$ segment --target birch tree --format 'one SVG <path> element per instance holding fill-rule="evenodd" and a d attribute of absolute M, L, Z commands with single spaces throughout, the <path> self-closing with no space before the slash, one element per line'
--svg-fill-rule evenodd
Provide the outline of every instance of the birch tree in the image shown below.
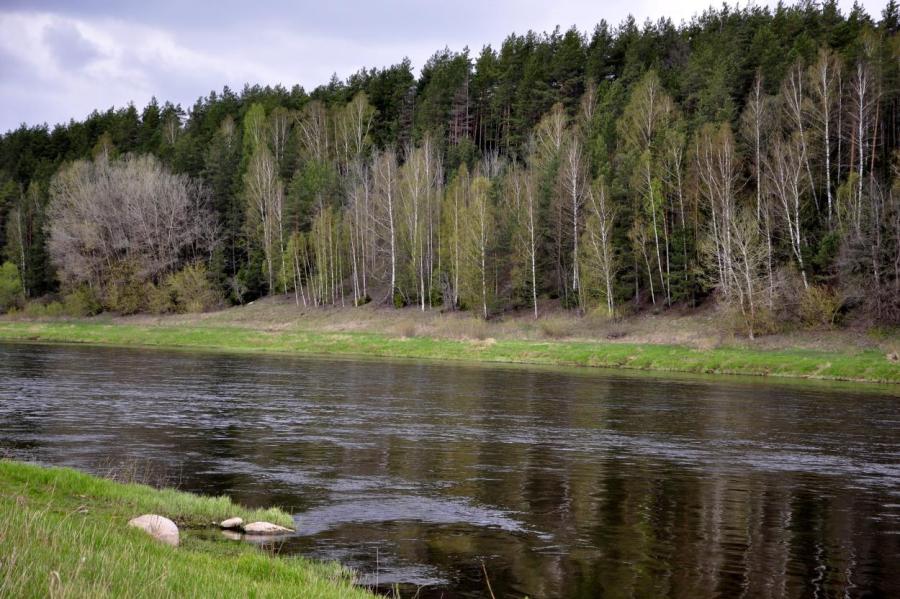
<path fill-rule="evenodd" d="M 266 144 L 261 144 L 252 154 L 245 178 L 245 192 L 247 204 L 247 223 L 252 237 L 260 241 L 265 257 L 268 288 L 269 293 L 275 293 L 276 276 L 280 274 L 281 281 L 285 278 L 283 219 L 284 196 L 283 185 L 277 173 L 277 167 L 273 156 Z"/>
<path fill-rule="evenodd" d="M 632 182 L 636 207 L 635 213 L 643 213 L 648 219 L 660 281 L 667 294 L 667 304 L 670 300 L 663 270 L 662 251 L 660 242 L 661 224 L 660 219 L 665 217 L 663 198 L 658 195 L 660 187 L 655 170 L 657 160 L 655 143 L 660 133 L 667 128 L 673 115 L 674 106 L 670 96 L 666 94 L 655 71 L 651 70 L 635 85 L 619 124 L 619 131 L 624 147 L 632 163 Z M 652 286 L 653 271 L 645 252 L 640 250 L 644 256 Z M 632 235 L 633 239 L 646 239 L 645 235 Z M 651 299 L 655 304 L 655 294 L 651 290 Z"/>
<path fill-rule="evenodd" d="M 810 81 L 812 109 L 810 113 L 819 131 L 822 142 L 822 161 L 825 178 L 827 220 L 829 227 L 832 227 L 834 210 L 833 206 L 832 159 L 832 150 L 833 124 L 840 87 L 840 62 L 836 55 L 830 49 L 822 48 L 819 52 L 816 62 L 810 66 L 807 75 Z"/>
<path fill-rule="evenodd" d="M 583 236 L 585 240 L 584 260 L 588 276 L 598 279 L 602 297 L 604 298 L 609 316 L 613 316 L 615 311 L 614 282 L 617 266 L 613 241 L 613 229 L 616 211 L 609 199 L 605 183 L 598 177 L 587 190 L 586 210 L 587 214 Z"/>
<path fill-rule="evenodd" d="M 506 211 L 511 220 L 513 247 L 513 255 L 519 267 L 528 272 L 534 318 L 538 318 L 538 293 L 537 270 L 538 248 L 540 234 L 539 227 L 539 210 L 536 178 L 534 172 L 517 165 L 510 168 L 506 175 L 503 195 Z"/>
<path fill-rule="evenodd" d="M 373 168 L 374 180 L 374 222 L 376 226 L 376 234 L 379 241 L 379 249 L 388 256 L 389 288 L 385 301 L 392 301 L 397 290 L 398 242 L 397 234 L 399 213 L 397 209 L 398 187 L 398 167 L 396 154 L 393 150 L 389 149 L 380 152 L 375 156 Z"/>
<path fill-rule="evenodd" d="M 805 194 L 808 187 L 808 181 L 805 172 L 802 143 L 797 133 L 789 138 L 780 137 L 772 143 L 765 163 L 768 191 L 779 209 L 790 244 L 791 250 L 799 268 L 804 288 L 808 288 L 806 269 L 803 258 L 804 237 L 801 218 Z"/>
<path fill-rule="evenodd" d="M 808 91 L 806 85 L 807 80 L 802 63 L 799 58 L 790 69 L 782 84 L 781 97 L 787 121 L 796 135 L 800 152 L 799 158 L 803 165 L 808 181 L 808 188 L 812 196 L 815 207 L 819 209 L 817 196 L 815 190 L 815 181 L 810 163 L 810 154 L 808 140 L 808 133 L 806 124 L 807 116 Z"/>
<path fill-rule="evenodd" d="M 463 272 L 464 278 L 464 289 L 467 301 L 473 305 L 478 305 L 483 318 L 487 319 L 489 315 L 489 297 L 490 289 L 488 278 L 490 273 L 489 254 L 494 238 L 495 216 L 489 195 L 491 182 L 483 176 L 475 176 L 472 181 L 468 205 L 464 213 L 465 229 L 463 239 L 463 255 L 465 260 Z"/>
<path fill-rule="evenodd" d="M 709 212 L 709 235 L 713 248 L 711 254 L 715 259 L 713 266 L 716 274 L 716 286 L 729 300 L 733 292 L 732 285 L 734 281 L 735 258 L 733 252 L 735 244 L 732 238 L 737 212 L 736 196 L 738 180 L 738 164 L 736 158 L 733 138 L 729 124 L 723 124 L 719 126 L 706 125 L 700 130 L 695 146 L 695 167 L 699 185 L 699 191 Z"/>

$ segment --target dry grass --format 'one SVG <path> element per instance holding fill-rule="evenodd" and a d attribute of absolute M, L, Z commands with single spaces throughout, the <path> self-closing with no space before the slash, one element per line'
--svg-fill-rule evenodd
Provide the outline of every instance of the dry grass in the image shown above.
<path fill-rule="evenodd" d="M 528 311 L 504 314 L 486 322 L 467 312 L 445 312 L 435 309 L 423 311 L 415 307 L 400 309 L 371 304 L 360 307 L 308 308 L 295 306 L 292 297 L 282 296 L 255 301 L 251 305 L 202 314 L 155 316 L 143 315 L 124 317 L 100 316 L 96 320 L 122 324 L 201 327 L 206 326 L 233 326 L 273 332 L 377 333 L 400 338 L 424 337 L 460 340 L 559 340 L 678 345 L 699 349 L 710 349 L 726 346 L 768 350 L 799 349 L 830 351 L 882 350 L 886 353 L 899 351 L 896 331 L 873 331 L 863 326 L 831 330 L 794 331 L 761 337 L 752 341 L 728 332 L 722 325 L 722 314 L 712 307 L 690 310 L 674 309 L 657 314 L 647 313 L 613 319 L 598 311 L 581 316 L 563 310 L 548 310 L 536 321 Z"/>

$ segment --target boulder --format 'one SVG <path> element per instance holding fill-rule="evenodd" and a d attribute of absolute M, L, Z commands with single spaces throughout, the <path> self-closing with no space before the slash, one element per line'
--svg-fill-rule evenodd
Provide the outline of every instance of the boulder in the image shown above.
<path fill-rule="evenodd" d="M 162 516 L 151 514 L 145 514 L 129 521 L 127 525 L 142 529 L 157 540 L 172 546 L 179 546 L 179 531 L 176 524 L 171 520 Z"/>
<path fill-rule="evenodd" d="M 229 530 L 241 529 L 243 524 L 243 519 L 239 517 L 233 517 L 223 521 L 219 524 L 220 528 L 224 529 Z"/>
<path fill-rule="evenodd" d="M 253 535 L 276 535 L 288 533 L 293 533 L 291 529 L 278 525 L 272 523 L 260 521 L 261 522 L 255 522 L 245 525 L 243 529 L 246 534 Z"/>

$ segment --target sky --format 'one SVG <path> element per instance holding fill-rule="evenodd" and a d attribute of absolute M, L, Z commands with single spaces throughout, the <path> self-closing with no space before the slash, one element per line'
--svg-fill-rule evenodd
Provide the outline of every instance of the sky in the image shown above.
<path fill-rule="evenodd" d="M 92 110 L 126 106 L 130 101 L 140 109 L 154 96 L 190 107 L 197 98 L 226 85 L 237 91 L 246 83 L 291 86 L 298 83 L 308 90 L 327 82 L 335 72 L 342 80 L 363 67 L 385 67 L 408 57 L 417 71 L 434 52 L 445 47 L 458 51 L 468 46 L 476 55 L 486 43 L 496 48 L 508 34 L 574 27 L 589 33 L 602 18 L 615 27 L 630 13 L 639 21 L 667 16 L 677 23 L 702 12 L 712 0 L 633 0 L 626 2 L 596 0 L 445 0 L 436 2 L 408 0 L 317 0 L 226 0 L 199 2 L 184 0 L 126 1 L 0 0 L 0 133 L 26 124 L 53 124 L 86 117 Z M 887 0 L 861 0 L 872 17 L 878 18 Z M 841 0 L 839 4 L 846 14 L 853 0 Z"/>

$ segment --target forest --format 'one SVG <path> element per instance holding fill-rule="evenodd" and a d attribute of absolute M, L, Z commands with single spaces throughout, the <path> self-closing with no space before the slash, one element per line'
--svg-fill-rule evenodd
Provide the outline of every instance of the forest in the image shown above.
<path fill-rule="evenodd" d="M 0 310 L 53 305 L 70 314 L 197 311 L 283 293 L 302 306 L 381 304 L 425 310 L 469 310 L 487 319 L 513 311 L 621 314 L 717 302 L 733 330 L 754 337 L 793 323 L 832 325 L 855 320 L 892 325 L 900 320 L 900 7 L 890 0 L 880 15 L 869 15 L 858 5 L 845 14 L 831 1 L 790 5 L 711 8 L 688 22 L 635 21 L 508 36 L 499 48 L 440 50 L 417 73 L 408 59 L 388 67 L 366 68 L 313 89 L 251 86 L 211 92 L 188 108 L 154 100 L 144 107 L 111 108 L 62 125 L 23 125 L 0 136 Z"/>

